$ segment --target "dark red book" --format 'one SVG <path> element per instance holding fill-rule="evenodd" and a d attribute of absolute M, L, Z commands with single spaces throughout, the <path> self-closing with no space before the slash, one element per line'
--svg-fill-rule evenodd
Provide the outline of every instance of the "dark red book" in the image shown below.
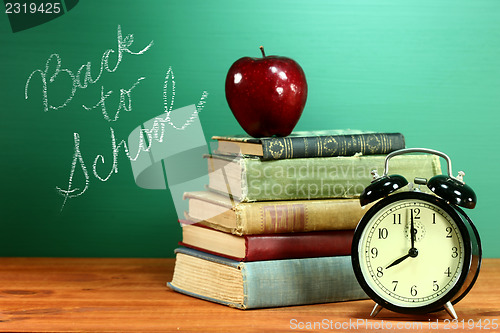
<path fill-rule="evenodd" d="M 188 224 L 181 222 L 183 226 L 183 239 L 180 245 L 224 257 L 240 261 L 256 261 L 318 257 L 339 256 L 350 255 L 354 230 L 342 230 L 275 234 L 249 235 L 239 236 L 227 233 L 196 224 Z"/>

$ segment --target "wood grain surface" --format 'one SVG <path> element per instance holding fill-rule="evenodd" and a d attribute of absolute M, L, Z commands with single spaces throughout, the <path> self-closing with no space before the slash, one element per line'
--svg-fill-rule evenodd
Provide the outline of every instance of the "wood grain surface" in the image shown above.
<path fill-rule="evenodd" d="M 372 300 L 242 311 L 173 292 L 166 287 L 166 282 L 171 280 L 175 259 L 115 259 L 29 258 L 0 258 L 0 332 L 63 332 L 86 331 L 111 332 L 141 332 L 148 331 L 171 332 L 183 331 L 214 332 L 235 332 L 326 331 L 348 332 L 378 331 L 463 332 L 499 332 L 500 318 L 500 259 L 485 259 L 477 282 L 470 294 L 455 306 L 459 318 L 459 322 L 451 322 L 449 317 L 444 311 L 426 315 L 413 316 L 398 314 L 383 309 L 375 319 L 368 318 L 374 304 Z"/>

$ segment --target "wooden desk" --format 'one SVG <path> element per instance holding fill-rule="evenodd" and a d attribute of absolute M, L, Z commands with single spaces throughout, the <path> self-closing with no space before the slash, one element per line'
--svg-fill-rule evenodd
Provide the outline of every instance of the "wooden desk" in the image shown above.
<path fill-rule="evenodd" d="M 476 285 L 468 296 L 454 307 L 460 317 L 459 328 L 453 329 L 452 323 L 445 323 L 449 318 L 445 312 L 415 317 L 397 314 L 384 310 L 374 320 L 367 318 L 374 304 L 371 300 L 328 304 L 242 311 L 172 292 L 164 284 L 172 278 L 174 259 L 77 259 L 55 258 L 0 258 L 0 331 L 100 331 L 138 332 L 151 331 L 173 332 L 180 331 L 217 332 L 226 331 L 251 332 L 306 331 L 300 328 L 316 323 L 316 331 L 368 331 L 472 332 L 500 332 L 500 314 L 500 259 L 485 259 Z M 467 329 L 470 323 L 483 324 L 482 328 Z M 428 325 L 438 325 L 436 329 Z"/>

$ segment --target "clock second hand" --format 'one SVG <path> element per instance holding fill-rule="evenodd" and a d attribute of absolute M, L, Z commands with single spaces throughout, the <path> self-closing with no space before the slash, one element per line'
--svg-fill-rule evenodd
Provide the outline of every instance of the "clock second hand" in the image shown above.
<path fill-rule="evenodd" d="M 410 229 L 411 247 L 406 255 L 402 256 L 402 257 L 397 259 L 385 268 L 387 269 L 400 263 L 406 259 L 410 257 L 414 258 L 418 256 L 418 250 L 414 247 L 415 239 L 415 231 L 414 224 L 413 209 L 410 209 L 411 214 L 410 215 Z"/>

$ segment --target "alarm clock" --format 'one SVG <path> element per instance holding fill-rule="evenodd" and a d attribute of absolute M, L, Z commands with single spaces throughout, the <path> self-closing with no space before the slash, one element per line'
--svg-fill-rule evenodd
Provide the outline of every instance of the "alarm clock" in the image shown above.
<path fill-rule="evenodd" d="M 476 281 L 481 266 L 482 252 L 479 234 L 472 221 L 460 207 L 471 209 L 476 206 L 476 194 L 463 180 L 464 173 L 460 171 L 457 177 L 452 177 L 451 160 L 447 155 L 436 150 L 421 148 L 410 148 L 392 152 L 386 156 L 384 171 L 382 177 L 372 170 L 374 180 L 366 187 L 360 196 L 360 202 L 363 206 L 381 199 L 370 208 L 357 225 L 352 242 L 352 263 L 355 275 L 360 285 L 369 297 L 376 302 L 370 316 L 375 317 L 382 308 L 406 314 L 418 314 L 446 310 L 453 319 L 458 319 L 453 306 L 468 293 Z M 446 160 L 448 175 L 437 175 L 428 180 L 423 178 L 415 178 L 411 184 L 401 175 L 388 175 L 389 161 L 395 156 L 409 153 L 424 153 L 438 155 Z M 422 186 L 426 186 L 429 191 L 425 194 Z"/>

